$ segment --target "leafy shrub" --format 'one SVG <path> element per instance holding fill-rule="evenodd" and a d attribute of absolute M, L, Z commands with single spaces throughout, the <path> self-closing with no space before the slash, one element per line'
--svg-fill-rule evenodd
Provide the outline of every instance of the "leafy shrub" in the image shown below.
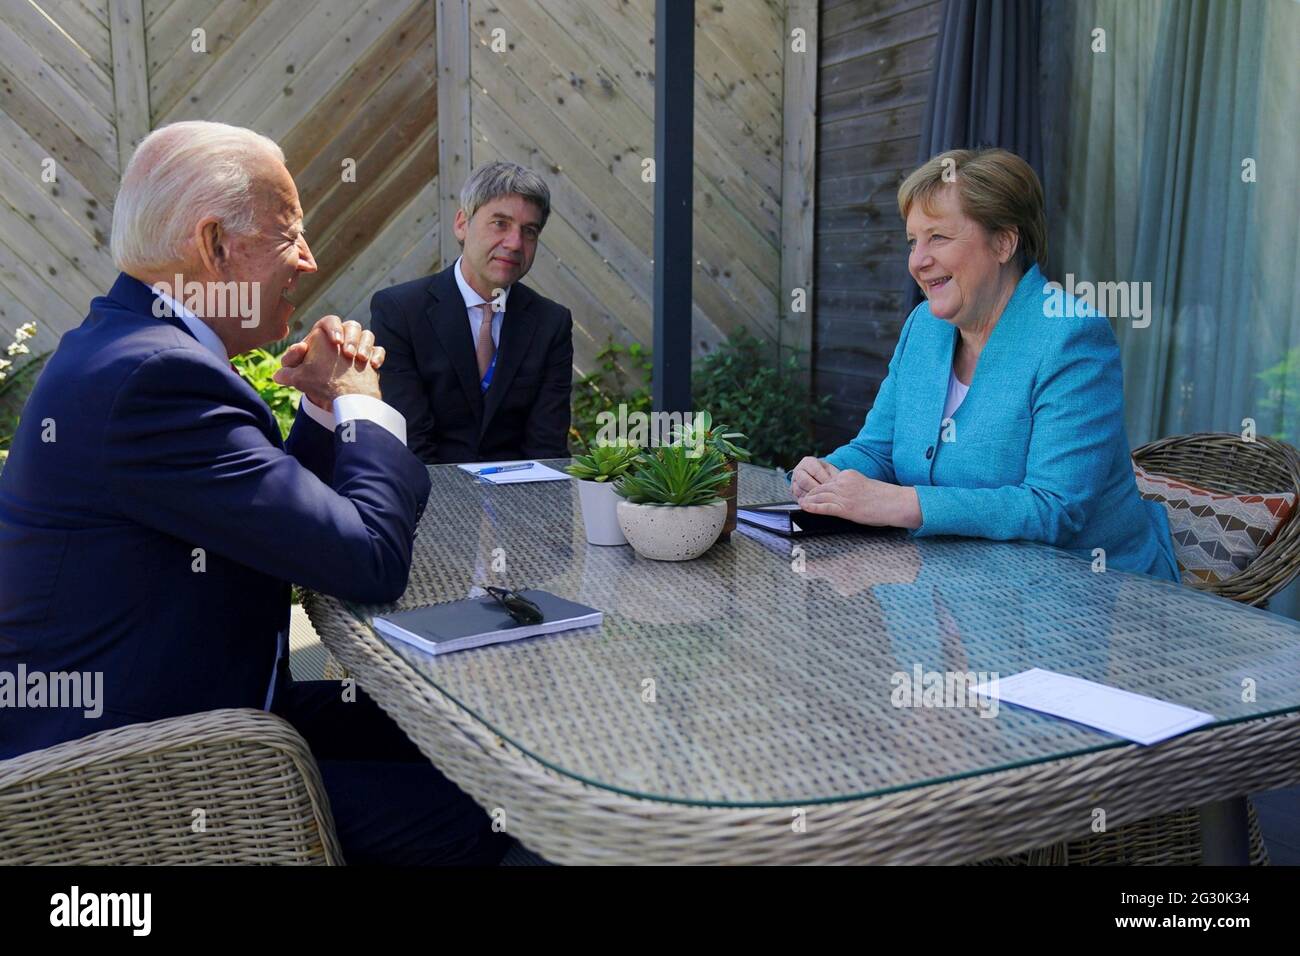
<path fill-rule="evenodd" d="M 792 353 L 782 362 L 774 361 L 771 347 L 742 329 L 719 348 L 697 360 L 693 376 L 692 399 L 695 407 L 709 409 L 714 418 L 732 423 L 743 430 L 747 437 L 747 448 L 756 464 L 791 468 L 803 456 L 817 454 L 812 429 L 814 420 L 828 411 L 829 395 L 813 399 L 810 395 L 796 358 Z"/>
<path fill-rule="evenodd" d="M 36 332 L 36 322 L 28 322 L 19 327 L 15 332 L 13 340 L 0 355 L 0 460 L 5 457 L 18 427 L 21 411 L 26 402 L 39 370 L 50 353 L 33 354 L 26 342 L 34 337 Z M 21 356 L 31 356 L 24 360 Z"/>
<path fill-rule="evenodd" d="M 1295 445 L 1300 445 L 1300 428 L 1297 421 L 1297 412 L 1300 408 L 1300 345 L 1289 350 L 1279 363 L 1256 374 L 1265 391 L 1260 403 L 1261 417 L 1277 420 L 1282 431 L 1269 437 Z"/>
<path fill-rule="evenodd" d="M 574 452 L 591 447 L 598 429 L 596 419 L 602 411 L 616 411 L 619 404 L 627 404 L 629 412 L 651 412 L 650 388 L 652 365 L 649 351 L 637 342 L 627 346 L 613 342 L 612 336 L 597 356 L 600 363 L 598 370 L 574 382 L 572 405 L 572 423 L 570 429 L 570 449 Z"/>
<path fill-rule="evenodd" d="M 732 423 L 747 435 L 746 447 L 756 465 L 790 467 L 804 456 L 818 453 L 813 434 L 813 422 L 828 411 L 829 396 L 811 398 L 795 354 L 788 355 L 783 362 L 775 362 L 771 346 L 742 329 L 712 352 L 696 360 L 692 379 L 692 405 L 697 409 L 708 409 L 715 419 Z M 616 411 L 619 404 L 627 404 L 629 412 L 651 412 L 651 353 L 638 343 L 624 347 L 610 340 L 598 356 L 601 368 L 575 382 L 570 448 L 577 451 L 591 445 L 597 432 L 596 417 L 603 411 Z"/>
<path fill-rule="evenodd" d="M 280 366 L 279 358 L 267 350 L 258 348 L 237 356 L 233 360 L 233 364 L 238 372 L 258 393 L 271 409 L 281 430 L 282 437 L 287 438 L 297 410 L 296 390 L 272 381 L 272 376 Z"/>

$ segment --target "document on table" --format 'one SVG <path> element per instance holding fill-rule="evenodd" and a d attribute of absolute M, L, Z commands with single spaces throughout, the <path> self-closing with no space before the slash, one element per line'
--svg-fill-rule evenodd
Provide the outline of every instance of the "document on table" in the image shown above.
<path fill-rule="evenodd" d="M 1035 668 L 992 683 L 980 685 L 978 694 L 1086 725 L 1149 746 L 1216 720 L 1213 715 L 1076 677 Z"/>
<path fill-rule="evenodd" d="M 478 476 L 480 480 L 498 484 L 506 484 L 545 481 L 571 480 L 569 475 L 534 461 L 518 460 L 519 461 L 485 462 L 458 465 L 458 467 L 472 475 Z M 484 469 L 510 469 L 479 475 Z M 520 465 L 528 465 L 528 468 L 514 468 Z"/>

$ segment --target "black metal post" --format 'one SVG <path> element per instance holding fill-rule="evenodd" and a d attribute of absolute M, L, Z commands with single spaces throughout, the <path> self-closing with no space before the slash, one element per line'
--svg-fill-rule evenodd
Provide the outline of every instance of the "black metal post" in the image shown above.
<path fill-rule="evenodd" d="M 660 0 L 656 3 L 655 110 L 655 186 L 653 404 L 655 411 L 691 411 L 691 323 L 693 260 L 693 160 L 694 0 Z"/>

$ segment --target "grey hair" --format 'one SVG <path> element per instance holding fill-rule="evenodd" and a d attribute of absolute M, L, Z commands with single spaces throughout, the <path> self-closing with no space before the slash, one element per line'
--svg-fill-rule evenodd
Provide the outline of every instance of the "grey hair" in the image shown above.
<path fill-rule="evenodd" d="M 486 203 L 503 196 L 516 194 L 538 206 L 541 211 L 541 226 L 545 226 L 550 214 L 550 191 L 544 180 L 530 168 L 509 161 L 492 161 L 479 166 L 471 172 L 460 192 L 460 204 L 467 218 L 472 218 L 475 212 Z"/>
<path fill-rule="evenodd" d="M 129 274 L 140 274 L 187 260 L 191 256 L 194 227 L 203 219 L 213 215 L 220 220 L 225 231 L 243 236 L 252 232 L 256 224 L 252 169 L 258 159 L 272 158 L 284 163 L 284 153 L 274 141 L 251 130 L 220 123 L 200 121 L 186 121 L 166 125 L 150 133 L 137 147 L 123 175 L 112 216 L 111 251 L 116 268 Z"/>

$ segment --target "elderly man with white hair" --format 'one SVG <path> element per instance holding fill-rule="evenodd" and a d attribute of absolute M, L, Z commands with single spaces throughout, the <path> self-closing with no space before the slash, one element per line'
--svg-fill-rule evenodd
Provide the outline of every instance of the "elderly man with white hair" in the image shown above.
<path fill-rule="evenodd" d="M 0 722 L 0 760 L 112 727 L 225 707 L 269 708 L 298 726 L 319 760 L 346 859 L 355 863 L 496 863 L 506 848 L 482 811 L 432 766 L 368 697 L 328 682 L 294 682 L 286 658 L 291 582 L 364 603 L 395 600 L 406 588 L 415 529 L 431 488 L 426 470 L 406 446 L 404 417 L 382 401 L 376 369 L 385 358 L 367 331 L 328 315 L 285 355 L 277 379 L 305 395 L 287 442 L 262 398 L 232 368 L 229 357 L 285 337 L 293 307 L 288 298 L 299 276 L 317 269 L 303 233 L 298 194 L 276 143 L 247 129 L 187 121 L 160 128 L 141 142 L 124 174 L 113 217 L 112 252 L 121 274 L 108 294 L 93 300 L 83 325 L 65 334 L 32 392 L 0 481 L 0 671 L 102 673 L 101 712 L 49 706 L 8 713 Z"/>

